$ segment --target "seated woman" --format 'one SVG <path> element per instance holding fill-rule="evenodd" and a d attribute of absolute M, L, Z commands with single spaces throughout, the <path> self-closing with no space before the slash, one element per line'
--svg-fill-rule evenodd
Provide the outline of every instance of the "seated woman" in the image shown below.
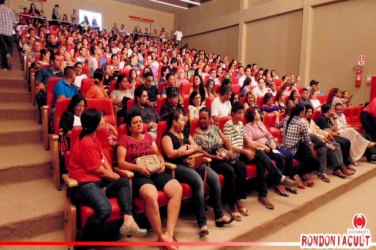
<path fill-rule="evenodd" d="M 294 176 L 296 181 L 300 182 L 300 186 L 304 185 L 310 187 L 314 186 L 314 182 L 310 178 L 309 173 L 315 169 L 318 169 L 320 164 L 319 160 L 315 156 L 315 154 L 312 142 L 309 135 L 309 130 L 308 126 L 302 119 L 305 114 L 305 106 L 301 103 L 297 103 L 292 109 L 290 114 L 286 116 L 282 123 L 282 133 L 283 143 L 287 150 L 289 150 L 300 163 L 298 168 L 297 175 Z"/>
<path fill-rule="evenodd" d="M 126 122 L 130 135 L 125 135 L 121 137 L 118 143 L 117 153 L 119 166 L 120 168 L 129 170 L 135 173 L 133 180 L 133 194 L 140 196 L 145 202 L 146 215 L 154 231 L 158 237 L 158 241 L 165 242 L 173 242 L 175 228 L 179 213 L 182 193 L 182 187 L 169 173 L 165 172 L 165 167 L 164 160 L 159 151 L 155 142 L 149 133 L 143 133 L 143 123 L 141 115 L 138 111 L 132 111 L 128 116 Z M 134 164 L 137 157 L 156 154 L 161 163 L 160 170 L 156 173 L 151 173 L 146 166 L 141 166 Z M 166 231 L 163 232 L 158 203 L 158 195 L 157 190 L 163 190 L 169 199 L 167 207 L 167 224 Z M 171 246 L 168 249 L 177 249 Z"/>
<path fill-rule="evenodd" d="M 188 111 L 188 117 L 189 121 L 193 121 L 192 120 L 199 117 L 199 111 L 203 106 L 204 108 L 205 104 L 202 100 L 201 96 L 198 92 L 194 90 L 190 95 L 189 102 Z"/>
<path fill-rule="evenodd" d="M 288 99 L 287 98 L 286 107 L 286 114 L 290 114 L 291 112 L 291 111 L 299 101 L 299 94 L 298 90 L 294 90 L 296 89 L 292 90 Z"/>
<path fill-rule="evenodd" d="M 80 119 L 82 114 L 84 110 L 87 106 L 87 103 L 85 99 L 82 95 L 78 93 L 78 94 L 74 95 L 71 100 L 68 107 L 67 111 L 63 113 L 63 114 L 60 121 L 59 127 L 66 136 L 69 143 L 69 139 L 71 132 L 72 128 L 76 126 L 81 126 L 81 121 Z"/>
<path fill-rule="evenodd" d="M 252 91 L 250 91 L 246 93 L 245 96 L 244 110 L 246 110 L 250 107 L 255 106 L 257 106 L 256 99 L 256 98 Z"/>
<path fill-rule="evenodd" d="M 331 103 L 334 107 L 337 103 L 343 104 L 341 105 L 347 106 L 347 105 L 350 100 L 342 98 L 342 91 L 340 89 L 336 88 L 332 88 L 329 92 L 327 99 L 327 103 Z"/>
<path fill-rule="evenodd" d="M 193 138 L 197 145 L 203 148 L 205 156 L 212 159 L 212 169 L 218 173 L 224 175 L 224 193 L 230 208 L 230 210 L 234 219 L 240 221 L 242 216 L 237 211 L 237 207 L 243 207 L 240 200 L 246 197 L 245 189 L 246 185 L 245 171 L 246 165 L 242 162 L 234 158 L 232 151 L 231 144 L 228 140 L 216 125 L 210 125 L 211 117 L 210 111 L 206 106 L 199 111 L 199 126 L 195 131 Z"/>
<path fill-rule="evenodd" d="M 213 202 L 213 207 L 215 216 L 216 226 L 220 227 L 227 223 L 231 223 L 231 218 L 225 216 L 222 209 L 219 179 L 218 175 L 210 168 L 204 165 L 198 168 L 193 169 L 185 165 L 184 161 L 186 157 L 194 153 L 201 151 L 191 136 L 183 132 L 185 125 L 185 119 L 180 111 L 177 110 L 170 113 L 168 119 L 168 131 L 166 131 L 162 139 L 162 145 L 163 151 L 166 156 L 166 160 L 177 165 L 175 172 L 177 180 L 188 184 L 192 189 L 192 198 L 198 226 L 200 227 L 199 235 L 202 237 L 209 234 L 205 212 L 204 184 L 203 179 L 206 173 L 206 180 L 209 187 L 209 192 Z"/>
<path fill-rule="evenodd" d="M 334 131 L 339 133 L 339 135 L 351 141 L 350 154 L 352 161 L 355 162 L 359 160 L 366 152 L 368 150 L 376 146 L 376 143 L 367 140 L 358 132 L 353 128 L 348 125 L 346 119 L 345 115 L 343 113 L 343 104 L 337 103 L 335 106 L 335 116 L 333 116 L 332 121 L 334 125 Z"/>
<path fill-rule="evenodd" d="M 282 111 L 285 111 L 287 108 L 285 103 L 283 94 L 283 90 L 279 90 L 276 95 L 276 104 L 280 107 L 278 108 Z"/>
<path fill-rule="evenodd" d="M 87 98 L 108 98 L 108 96 L 106 90 L 105 91 L 103 82 L 104 78 L 104 74 L 102 69 L 96 69 L 94 72 L 93 76 L 94 80 L 94 84 L 91 86 L 90 87 L 87 92 L 86 95 Z"/>
<path fill-rule="evenodd" d="M 279 106 L 274 103 L 273 98 L 274 98 L 272 93 L 269 92 L 264 95 L 264 99 L 263 104 L 260 109 L 261 112 L 266 113 L 276 112 L 280 110 Z"/>
<path fill-rule="evenodd" d="M 134 97 L 131 92 L 131 86 L 126 76 L 124 75 L 119 75 L 116 81 L 115 87 L 115 91 L 112 91 L 110 96 L 113 100 L 116 115 L 120 110 L 124 109 L 126 109 L 122 111 L 126 112 L 127 108 L 127 101 L 130 99 L 134 98 Z"/>
<path fill-rule="evenodd" d="M 206 101 L 205 100 L 207 96 L 206 89 L 204 85 L 203 78 L 199 75 L 195 75 L 193 80 L 193 84 L 191 89 L 190 92 L 191 94 L 194 91 L 198 92 L 200 94 L 202 101 Z"/>
<path fill-rule="evenodd" d="M 277 142 L 272 135 L 267 129 L 261 120 L 261 115 L 256 107 L 251 107 L 246 111 L 245 116 L 247 123 L 245 126 L 246 139 L 250 142 L 252 142 L 258 147 L 264 150 L 264 152 L 268 155 L 270 159 L 275 160 L 277 168 L 284 174 L 290 177 L 293 177 L 293 155 L 287 150 L 281 147 Z M 297 193 L 296 190 L 289 187 L 286 187 L 280 184 L 275 185 L 275 189 L 280 195 L 284 196 L 288 196 L 286 190 L 292 193 Z"/>
<path fill-rule="evenodd" d="M 206 83 L 206 91 L 208 95 L 207 97 L 217 97 L 217 93 L 215 91 L 215 84 L 214 80 L 209 78 Z"/>
<path fill-rule="evenodd" d="M 71 197 L 76 204 L 88 206 L 92 207 L 95 212 L 87 221 L 82 236 L 84 240 L 95 240 L 98 235 L 98 232 L 108 219 L 111 213 L 111 204 L 108 197 L 114 197 L 118 198 L 120 213 L 124 218 L 124 223 L 120 229 L 121 234 L 126 236 L 133 234 L 146 234 L 148 230 L 139 228 L 132 215 L 132 199 L 129 180 L 121 177 L 113 171 L 102 151 L 99 139 L 96 136 L 96 132 L 100 126 L 101 120 L 101 113 L 97 110 L 93 109 L 89 109 L 84 111 L 81 117 L 82 129 L 79 139 L 71 152 L 71 156 L 69 164 L 69 176 L 77 180 L 79 184 L 77 188 L 72 191 Z"/>
<path fill-rule="evenodd" d="M 311 90 L 310 98 L 310 102 L 314 110 L 320 109 L 322 105 L 319 99 L 317 99 L 317 95 L 319 94 L 319 91 L 317 91 Z"/>

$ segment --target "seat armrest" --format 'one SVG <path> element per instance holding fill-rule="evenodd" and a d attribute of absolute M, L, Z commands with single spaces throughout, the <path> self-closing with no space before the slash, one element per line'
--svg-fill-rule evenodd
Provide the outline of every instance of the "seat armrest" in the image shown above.
<path fill-rule="evenodd" d="M 120 175 L 120 176 L 128 178 L 132 178 L 134 177 L 134 173 L 128 170 L 121 169 L 116 167 L 117 168 L 113 168 L 113 171 Z"/>
<path fill-rule="evenodd" d="M 166 169 L 167 168 L 171 170 L 175 170 L 177 167 L 175 166 L 177 165 L 169 162 L 165 162 Z"/>
<path fill-rule="evenodd" d="M 59 154 L 59 150 L 58 143 L 59 136 L 55 134 L 51 134 L 49 135 L 50 155 L 52 167 L 52 176 L 53 182 L 55 186 L 59 191 L 60 189 L 60 183 L 61 179 Z"/>
<path fill-rule="evenodd" d="M 69 174 L 64 174 L 62 177 L 65 183 L 68 188 L 72 188 L 78 186 L 78 184 L 77 180 L 73 179 L 74 178 L 69 177 Z"/>
<path fill-rule="evenodd" d="M 48 140 L 48 136 L 49 128 L 48 123 L 49 125 L 49 114 L 48 116 L 49 111 L 49 107 L 47 105 L 43 105 L 41 109 L 42 117 L 42 136 L 44 148 L 47 150 L 49 149 Z"/>

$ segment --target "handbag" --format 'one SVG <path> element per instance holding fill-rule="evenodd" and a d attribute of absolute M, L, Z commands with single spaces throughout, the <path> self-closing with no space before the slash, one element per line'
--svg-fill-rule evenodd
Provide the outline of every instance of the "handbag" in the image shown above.
<path fill-rule="evenodd" d="M 68 149 L 69 151 L 69 146 L 66 135 L 63 131 L 62 129 L 59 130 L 58 147 L 59 152 L 62 156 Z"/>
<path fill-rule="evenodd" d="M 161 164 L 159 158 L 157 157 L 158 156 L 154 154 L 152 155 L 142 156 L 135 159 L 136 164 L 140 166 L 144 166 L 148 169 L 151 174 L 157 173 L 161 168 Z"/>
<path fill-rule="evenodd" d="M 184 161 L 185 165 L 193 169 L 195 169 L 200 167 L 205 164 L 204 159 L 204 154 L 202 153 L 195 153 L 185 158 Z"/>

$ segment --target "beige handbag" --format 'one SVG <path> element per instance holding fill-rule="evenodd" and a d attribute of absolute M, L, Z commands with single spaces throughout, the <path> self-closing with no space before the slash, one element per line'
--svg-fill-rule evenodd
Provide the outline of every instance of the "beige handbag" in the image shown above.
<path fill-rule="evenodd" d="M 185 158 L 185 160 L 184 161 L 186 166 L 187 166 L 194 169 L 201 167 L 205 162 L 204 161 L 204 154 L 202 153 L 195 153 Z"/>
<path fill-rule="evenodd" d="M 144 166 L 149 170 L 151 174 L 156 173 L 161 169 L 161 164 L 159 158 L 156 156 L 158 155 L 146 155 L 148 156 L 143 156 L 136 158 L 135 163 L 140 166 Z"/>

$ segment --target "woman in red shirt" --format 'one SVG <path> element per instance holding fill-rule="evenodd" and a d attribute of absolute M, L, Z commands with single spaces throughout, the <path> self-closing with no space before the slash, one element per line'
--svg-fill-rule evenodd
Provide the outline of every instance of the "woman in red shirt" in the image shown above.
<path fill-rule="evenodd" d="M 99 139 L 96 136 L 96 131 L 99 129 L 101 121 L 101 113 L 95 109 L 89 109 L 84 111 L 81 117 L 81 121 L 83 129 L 78 140 L 73 147 L 69 164 L 69 176 L 77 180 L 79 184 L 77 188 L 72 195 L 72 199 L 76 204 L 90 206 L 96 211 L 87 221 L 82 235 L 85 240 L 97 238 L 95 233 L 105 224 L 112 211 L 111 205 L 107 197 L 117 197 L 120 209 L 120 214 L 124 216 L 124 223 L 120 229 L 121 234 L 127 236 L 134 234 L 147 234 L 146 229 L 140 229 L 132 216 L 132 199 L 129 181 L 114 172 L 104 156 Z"/>

